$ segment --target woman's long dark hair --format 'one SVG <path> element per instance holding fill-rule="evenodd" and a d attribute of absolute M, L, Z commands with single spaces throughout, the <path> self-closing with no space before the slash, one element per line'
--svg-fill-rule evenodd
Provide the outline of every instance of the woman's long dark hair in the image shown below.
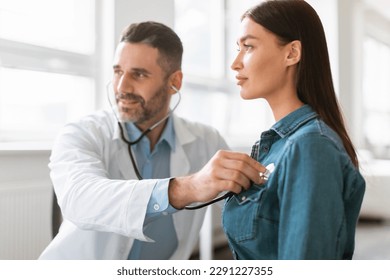
<path fill-rule="evenodd" d="M 298 65 L 297 78 L 297 89 L 299 99 L 304 103 L 309 105 L 317 112 L 324 122 L 332 128 L 340 137 L 346 150 L 354 165 L 358 168 L 358 161 L 355 149 L 346 130 L 344 122 L 336 96 L 333 84 L 325 34 L 320 18 L 315 11 L 309 4 L 302 0 L 271 0 L 262 3 L 252 8 L 245 12 L 242 18 L 248 17 L 273 33 L 277 36 L 282 44 L 287 44 L 292 41 L 299 40 L 302 46 L 301 59 Z"/>

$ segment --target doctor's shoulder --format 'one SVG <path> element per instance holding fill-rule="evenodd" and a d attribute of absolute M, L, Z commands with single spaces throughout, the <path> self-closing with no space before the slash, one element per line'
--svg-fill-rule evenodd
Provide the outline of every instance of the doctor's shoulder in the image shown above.
<path fill-rule="evenodd" d="M 100 110 L 91 114 L 86 115 L 78 119 L 68 123 L 64 126 L 59 135 L 60 136 L 64 134 L 71 134 L 82 137 L 82 135 L 92 135 L 96 137 L 107 137 L 112 138 L 115 128 L 116 120 L 112 113 L 108 111 L 104 110 Z"/>

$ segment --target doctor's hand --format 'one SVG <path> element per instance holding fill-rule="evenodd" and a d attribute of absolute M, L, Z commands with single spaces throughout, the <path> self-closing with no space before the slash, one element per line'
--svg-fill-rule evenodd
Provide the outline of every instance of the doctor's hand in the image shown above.
<path fill-rule="evenodd" d="M 260 184 L 264 183 L 264 179 L 258 173 L 267 171 L 262 165 L 245 153 L 219 150 L 202 169 L 196 173 L 188 176 L 173 178 L 170 182 L 168 192 L 170 204 L 177 209 L 181 209 L 190 204 L 196 202 L 206 202 L 215 198 L 222 192 L 229 191 L 236 193 L 240 193 L 244 189 L 250 188 L 251 181 Z"/>

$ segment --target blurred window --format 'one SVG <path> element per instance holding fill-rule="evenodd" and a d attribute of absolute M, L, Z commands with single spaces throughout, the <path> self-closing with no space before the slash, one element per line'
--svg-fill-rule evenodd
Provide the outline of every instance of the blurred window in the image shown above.
<path fill-rule="evenodd" d="M 390 69 L 390 46 L 371 37 L 366 37 L 364 43 L 363 91 L 363 100 L 364 120 L 363 129 L 365 144 L 368 149 L 378 158 L 390 158 L 390 81 L 389 77 Z"/>
<path fill-rule="evenodd" d="M 0 68 L 0 107 L 0 126 L 2 133 L 1 137 L 3 141 L 12 141 L 16 139 L 23 140 L 40 140 L 51 139 L 58 129 L 63 126 L 65 121 L 78 117 L 93 109 L 94 102 L 93 87 L 93 80 L 90 78 L 79 76 L 46 72 L 7 68 Z"/>
<path fill-rule="evenodd" d="M 85 0 L 81 1 L 73 0 L 0 0 L 0 37 L 4 39 L 36 45 L 57 49 L 72 51 L 79 53 L 90 54 L 94 52 L 94 1 L 90 0 Z"/>
<path fill-rule="evenodd" d="M 257 4 L 258 1 L 215 0 L 205 1 L 175 0 L 175 30 L 183 41 L 184 51 L 183 61 L 184 83 L 182 90 L 183 94 L 182 104 L 178 108 L 178 113 L 185 117 L 214 126 L 218 129 L 232 147 L 237 148 L 244 148 L 248 153 L 250 147 L 258 138 L 261 131 L 267 129 L 273 122 L 273 118 L 267 104 L 263 101 L 245 101 L 240 98 L 239 88 L 235 83 L 235 72 L 229 68 L 237 53 L 237 38 L 240 25 L 240 18 L 243 12 L 252 5 Z"/>
<path fill-rule="evenodd" d="M 95 0 L 0 0 L 0 142 L 10 141 L 51 140 L 61 127 L 67 122 L 85 114 L 95 107 L 94 94 L 96 74 L 94 70 L 96 62 L 95 33 Z"/>

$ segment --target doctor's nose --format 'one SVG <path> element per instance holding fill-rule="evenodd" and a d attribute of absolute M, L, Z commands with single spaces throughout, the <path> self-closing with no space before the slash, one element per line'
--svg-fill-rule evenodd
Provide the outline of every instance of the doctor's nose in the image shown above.
<path fill-rule="evenodd" d="M 133 87 L 132 84 L 131 79 L 128 74 L 124 73 L 117 79 L 117 81 L 116 88 L 118 92 L 131 92 L 133 91 Z"/>

